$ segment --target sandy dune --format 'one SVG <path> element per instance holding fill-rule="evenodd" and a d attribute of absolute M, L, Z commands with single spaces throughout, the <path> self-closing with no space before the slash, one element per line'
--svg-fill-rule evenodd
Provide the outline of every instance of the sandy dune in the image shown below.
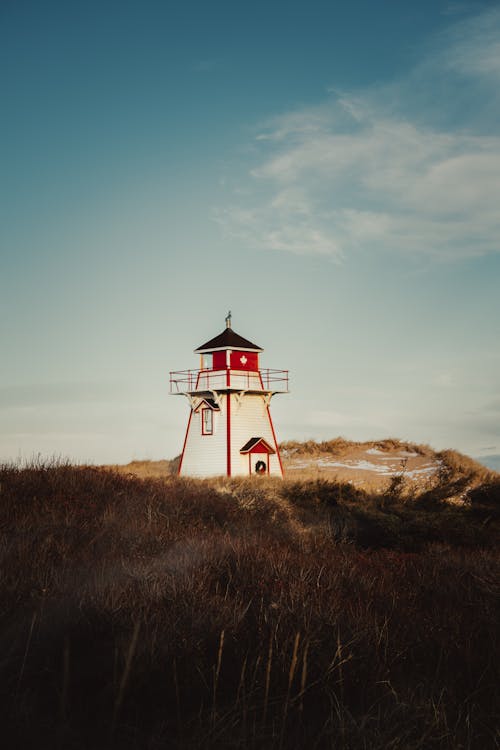
<path fill-rule="evenodd" d="M 290 479 L 294 474 L 301 478 L 305 474 L 351 482 L 360 487 L 378 489 L 385 487 L 393 476 L 400 475 L 420 488 L 432 478 L 441 466 L 441 462 L 433 455 L 424 455 L 414 450 L 395 447 L 382 450 L 368 442 L 367 447 L 354 444 L 349 448 L 342 450 L 340 455 L 336 456 L 330 452 L 317 455 L 307 455 L 293 448 L 283 448 L 282 455 L 285 470 Z"/>

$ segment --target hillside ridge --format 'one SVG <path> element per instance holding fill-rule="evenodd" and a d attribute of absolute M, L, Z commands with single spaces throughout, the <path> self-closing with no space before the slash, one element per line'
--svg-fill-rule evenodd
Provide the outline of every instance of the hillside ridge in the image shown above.
<path fill-rule="evenodd" d="M 468 492 L 485 482 L 492 481 L 500 475 L 467 455 L 451 449 L 438 451 L 426 444 L 419 444 L 394 438 L 386 438 L 368 441 L 352 441 L 338 437 L 327 441 L 285 441 L 280 446 L 286 480 L 322 479 L 327 481 L 346 482 L 369 492 L 383 493 L 391 485 L 398 484 L 401 494 L 418 495 L 431 491 L 437 487 L 448 483 L 450 489 L 449 500 L 459 502 L 465 498 Z M 159 478 L 177 474 L 180 456 L 170 460 L 150 461 L 135 460 L 123 465 L 114 465 L 107 467 L 120 472 L 144 478 Z"/>

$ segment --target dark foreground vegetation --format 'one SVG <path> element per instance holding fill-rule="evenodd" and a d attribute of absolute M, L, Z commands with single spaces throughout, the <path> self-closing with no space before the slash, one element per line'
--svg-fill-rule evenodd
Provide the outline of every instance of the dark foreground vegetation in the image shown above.
<path fill-rule="evenodd" d="M 0 468 L 1 571 L 0 576 L 0 699 L 4 748 L 62 748 L 70 750 L 185 748 L 410 748 L 485 749 L 495 747 L 495 698 L 498 685 L 498 515 L 500 484 L 494 478 L 472 491 L 460 507 L 444 503 L 446 475 L 432 493 L 407 499 L 393 481 L 384 495 L 369 496 L 351 486 L 324 482 L 281 482 L 262 479 L 197 481 L 173 478 L 144 480 L 94 468 L 37 465 L 26 468 Z"/>

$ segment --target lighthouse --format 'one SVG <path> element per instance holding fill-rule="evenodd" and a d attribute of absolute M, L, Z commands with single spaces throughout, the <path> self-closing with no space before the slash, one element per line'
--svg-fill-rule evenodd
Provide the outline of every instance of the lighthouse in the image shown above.
<path fill-rule="evenodd" d="M 260 369 L 259 356 L 263 349 L 235 332 L 231 325 L 231 315 L 229 311 L 223 332 L 193 350 L 200 356 L 199 369 L 170 372 L 170 393 L 187 397 L 190 410 L 179 470 L 180 475 L 204 477 L 221 475 L 234 476 L 269 475 L 283 477 L 283 470 L 269 405 L 274 394 L 288 393 L 288 370 Z"/>

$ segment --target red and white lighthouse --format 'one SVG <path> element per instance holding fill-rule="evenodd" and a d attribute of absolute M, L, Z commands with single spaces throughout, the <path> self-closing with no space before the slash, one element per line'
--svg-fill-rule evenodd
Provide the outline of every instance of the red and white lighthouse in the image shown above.
<path fill-rule="evenodd" d="M 280 455 L 270 411 L 270 402 L 273 395 L 288 392 L 288 370 L 259 369 L 259 355 L 262 349 L 236 333 L 231 327 L 231 312 L 226 319 L 226 328 L 219 335 L 194 350 L 201 356 L 200 369 L 170 372 L 170 394 L 187 396 L 190 408 L 189 419 L 178 474 L 202 477 L 221 475 L 234 476 L 261 474 L 282 477 L 283 473 Z"/>

